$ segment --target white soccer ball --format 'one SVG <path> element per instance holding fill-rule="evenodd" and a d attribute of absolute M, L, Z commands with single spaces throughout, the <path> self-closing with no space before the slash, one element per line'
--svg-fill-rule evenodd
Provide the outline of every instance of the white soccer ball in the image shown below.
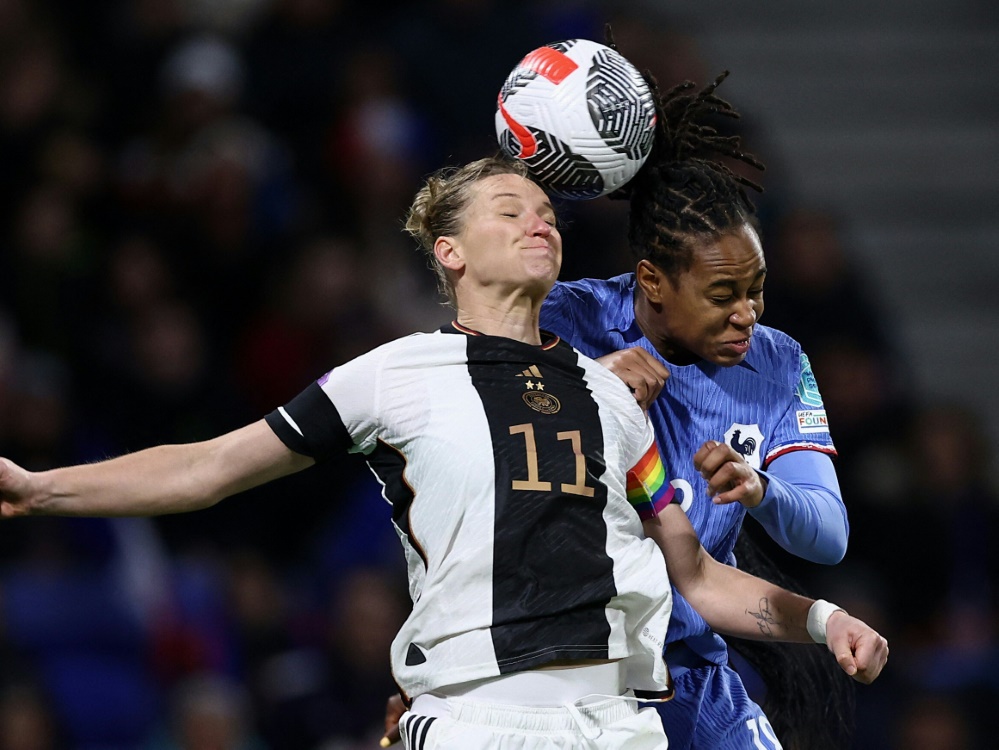
<path fill-rule="evenodd" d="M 637 69 L 615 50 L 590 40 L 576 39 L 553 43 L 530 52 L 511 72 L 500 91 L 495 119 L 499 146 L 504 153 L 525 163 L 536 181 L 553 195 L 568 199 L 591 199 L 621 188 L 642 167 L 652 148 L 656 118 L 652 93 Z"/>

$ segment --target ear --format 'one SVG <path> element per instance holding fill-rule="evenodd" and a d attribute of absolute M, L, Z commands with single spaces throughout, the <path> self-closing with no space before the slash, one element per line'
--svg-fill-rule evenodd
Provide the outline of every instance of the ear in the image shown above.
<path fill-rule="evenodd" d="M 457 242 L 451 237 L 442 236 L 437 238 L 433 248 L 435 256 L 440 264 L 445 268 L 452 271 L 459 271 L 464 268 L 465 262 Z"/>
<path fill-rule="evenodd" d="M 636 267 L 636 282 L 649 302 L 653 304 L 662 304 L 665 291 L 664 287 L 668 287 L 668 281 L 661 270 L 647 259 L 642 259 Z"/>

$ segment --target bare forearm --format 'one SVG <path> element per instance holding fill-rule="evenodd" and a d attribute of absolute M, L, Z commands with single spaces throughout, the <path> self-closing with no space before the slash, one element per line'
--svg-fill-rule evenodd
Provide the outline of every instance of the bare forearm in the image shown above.
<path fill-rule="evenodd" d="M 807 643 L 813 642 L 807 631 L 807 616 L 812 600 L 793 593 L 768 582 L 713 560 L 706 553 L 702 578 L 676 584 L 681 593 L 714 630 L 724 634 L 753 639 L 767 639 Z"/>
<path fill-rule="evenodd" d="M 672 504 L 662 511 L 657 518 L 645 521 L 643 525 L 646 535 L 657 542 L 665 557 L 670 581 L 715 631 L 740 637 L 803 642 L 812 641 L 807 631 L 807 615 L 811 600 L 794 594 L 773 584 L 715 560 L 702 546 L 688 518 L 678 505 Z"/>
<path fill-rule="evenodd" d="M 670 504 L 658 516 L 642 522 L 646 535 L 657 542 L 665 557 L 669 576 L 676 588 L 715 631 L 746 638 L 767 639 L 807 643 L 814 641 L 826 644 L 846 673 L 860 682 L 868 683 L 877 678 L 887 661 L 888 651 L 887 641 L 869 626 L 828 602 L 814 602 L 754 576 L 718 562 L 705 551 L 686 515 L 678 505 Z"/>
<path fill-rule="evenodd" d="M 204 444 L 160 446 L 101 462 L 51 470 L 37 475 L 37 492 L 29 502 L 30 514 L 37 515 L 125 516 L 132 515 L 153 515 L 183 512 L 208 507 L 222 498 L 208 495 L 204 488 L 197 486 L 197 466 Z"/>
<path fill-rule="evenodd" d="M 31 474 L 11 465 L 0 466 L 0 494 L 4 499 L 4 516 L 31 515 L 120 516 L 179 513 L 208 507 L 226 497 L 309 466 L 313 460 L 289 451 L 262 420 L 209 441 L 189 444 L 160 446 L 100 462 Z"/>

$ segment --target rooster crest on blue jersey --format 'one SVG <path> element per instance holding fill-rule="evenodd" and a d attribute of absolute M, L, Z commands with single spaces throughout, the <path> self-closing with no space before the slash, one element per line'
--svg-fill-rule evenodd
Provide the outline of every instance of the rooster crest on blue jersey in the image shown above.
<path fill-rule="evenodd" d="M 523 58 L 506 79 L 499 93 L 496 119 L 497 137 L 502 152 L 525 163 L 536 181 L 555 196 L 567 199 L 587 199 L 603 195 L 622 186 L 639 170 L 652 148 L 656 115 L 652 92 L 636 68 L 615 50 L 588 40 L 567 40 L 540 47 Z"/>
<path fill-rule="evenodd" d="M 761 459 L 760 455 L 764 442 L 764 437 L 757 424 L 749 424 L 733 423 L 724 435 L 725 442 L 744 458 L 749 465 L 756 469 L 761 469 Z"/>

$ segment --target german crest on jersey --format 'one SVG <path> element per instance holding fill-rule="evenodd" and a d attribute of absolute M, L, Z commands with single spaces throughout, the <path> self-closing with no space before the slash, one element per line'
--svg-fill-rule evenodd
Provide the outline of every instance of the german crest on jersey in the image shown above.
<path fill-rule="evenodd" d="M 524 402 L 532 409 L 543 414 L 555 414 L 560 410 L 561 404 L 555 396 L 545 392 L 545 387 L 543 382 L 543 376 L 536 364 L 516 376 L 520 378 L 527 378 L 525 384 L 526 390 L 522 395 Z"/>

